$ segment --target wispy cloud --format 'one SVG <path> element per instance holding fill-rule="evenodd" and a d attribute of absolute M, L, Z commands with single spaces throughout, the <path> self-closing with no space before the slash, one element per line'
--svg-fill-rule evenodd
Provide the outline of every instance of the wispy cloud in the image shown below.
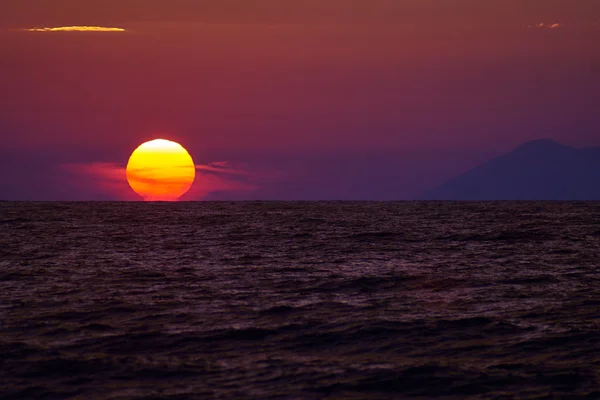
<path fill-rule="evenodd" d="M 564 26 L 562 24 L 558 23 L 539 23 L 537 24 L 532 26 L 528 26 L 529 28 L 542 29 L 556 29 L 561 28 Z"/>
<path fill-rule="evenodd" d="M 195 166 L 197 171 L 208 172 L 206 173 L 223 174 L 232 175 L 245 176 L 250 175 L 248 171 L 244 169 L 235 167 L 230 163 L 226 161 L 216 161 L 208 164 Z"/>
<path fill-rule="evenodd" d="M 68 182 L 71 186 L 92 198 L 101 198 L 117 200 L 137 200 L 141 199 L 132 190 L 127 182 L 125 166 L 114 163 L 99 162 L 99 163 L 65 164 L 61 168 L 69 173 Z M 187 200 L 201 200 L 214 193 L 231 192 L 249 192 L 257 190 L 261 187 L 257 182 L 260 178 L 257 174 L 232 165 L 228 162 L 216 162 L 212 163 L 196 165 L 197 171 L 195 181 L 188 193 L 181 198 Z M 178 179 L 170 183 L 179 185 Z"/>
<path fill-rule="evenodd" d="M 117 200 L 138 200 L 141 198 L 132 191 L 127 182 L 125 167 L 115 163 L 103 162 L 95 162 L 93 163 L 82 163 L 64 164 L 60 167 L 69 174 L 64 178 L 70 186 L 84 194 L 84 197 Z"/>
<path fill-rule="evenodd" d="M 63 26 L 59 27 L 39 27 L 24 29 L 25 31 L 30 32 L 109 32 L 114 33 L 123 32 L 127 31 L 123 28 L 115 27 L 89 26 Z"/>

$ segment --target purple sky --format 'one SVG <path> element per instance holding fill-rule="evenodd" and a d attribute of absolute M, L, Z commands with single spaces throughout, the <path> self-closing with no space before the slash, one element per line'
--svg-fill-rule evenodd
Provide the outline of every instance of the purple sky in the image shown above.
<path fill-rule="evenodd" d="M 33 200 L 137 199 L 127 185 L 122 171 L 130 154 L 141 142 L 158 137 L 175 140 L 187 148 L 198 166 L 198 178 L 187 199 L 409 199 L 453 176 L 534 138 L 550 138 L 575 147 L 600 145 L 600 3 L 596 0 L 354 0 L 244 0 L 100 0 L 3 0 L 0 9 L 0 199 Z M 89 25 L 124 28 L 122 33 L 26 32 L 26 28 Z"/>

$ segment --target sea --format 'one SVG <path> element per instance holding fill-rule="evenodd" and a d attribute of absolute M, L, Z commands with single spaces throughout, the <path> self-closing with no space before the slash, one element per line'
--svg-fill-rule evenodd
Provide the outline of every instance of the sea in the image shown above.
<path fill-rule="evenodd" d="M 600 202 L 178 202 L 174 203 L 66 202 L 1 202 L 0 207 L 0 399 L 440 399 L 517 399 L 600 398 Z"/>

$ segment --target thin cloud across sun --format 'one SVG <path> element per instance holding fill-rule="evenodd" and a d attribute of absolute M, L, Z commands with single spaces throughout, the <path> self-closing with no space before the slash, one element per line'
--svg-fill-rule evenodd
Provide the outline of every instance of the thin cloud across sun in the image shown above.
<path fill-rule="evenodd" d="M 127 182 L 125 166 L 117 163 L 105 162 L 94 162 L 90 163 L 78 163 L 64 164 L 60 167 L 68 174 L 64 177 L 67 182 L 81 192 L 85 193 L 92 198 L 100 197 L 104 199 L 123 200 L 127 201 L 132 200 L 136 201 L 142 199 L 133 192 Z M 262 176 L 261 171 L 252 171 L 234 167 L 229 162 L 217 162 L 206 164 L 198 164 L 194 166 L 197 172 L 195 182 L 185 196 L 186 200 L 202 200 L 213 193 L 239 192 L 250 193 L 260 189 L 259 182 Z M 214 169 L 215 164 L 223 167 Z M 176 184 L 180 186 L 180 182 L 168 182 Z"/>
<path fill-rule="evenodd" d="M 115 27 L 89 26 L 63 26 L 59 27 L 38 27 L 23 29 L 28 32 L 90 32 L 112 32 L 110 33 L 126 32 L 125 28 Z"/>

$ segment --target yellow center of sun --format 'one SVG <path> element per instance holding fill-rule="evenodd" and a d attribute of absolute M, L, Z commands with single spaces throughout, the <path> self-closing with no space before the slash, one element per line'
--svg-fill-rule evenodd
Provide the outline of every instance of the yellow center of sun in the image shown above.
<path fill-rule="evenodd" d="M 132 189 L 147 201 L 175 201 L 189 190 L 195 180 L 195 166 L 192 158 L 185 148 L 178 143 L 162 139 L 157 139 L 142 144 L 134 150 L 129 159 L 126 170 L 127 180 Z"/>

